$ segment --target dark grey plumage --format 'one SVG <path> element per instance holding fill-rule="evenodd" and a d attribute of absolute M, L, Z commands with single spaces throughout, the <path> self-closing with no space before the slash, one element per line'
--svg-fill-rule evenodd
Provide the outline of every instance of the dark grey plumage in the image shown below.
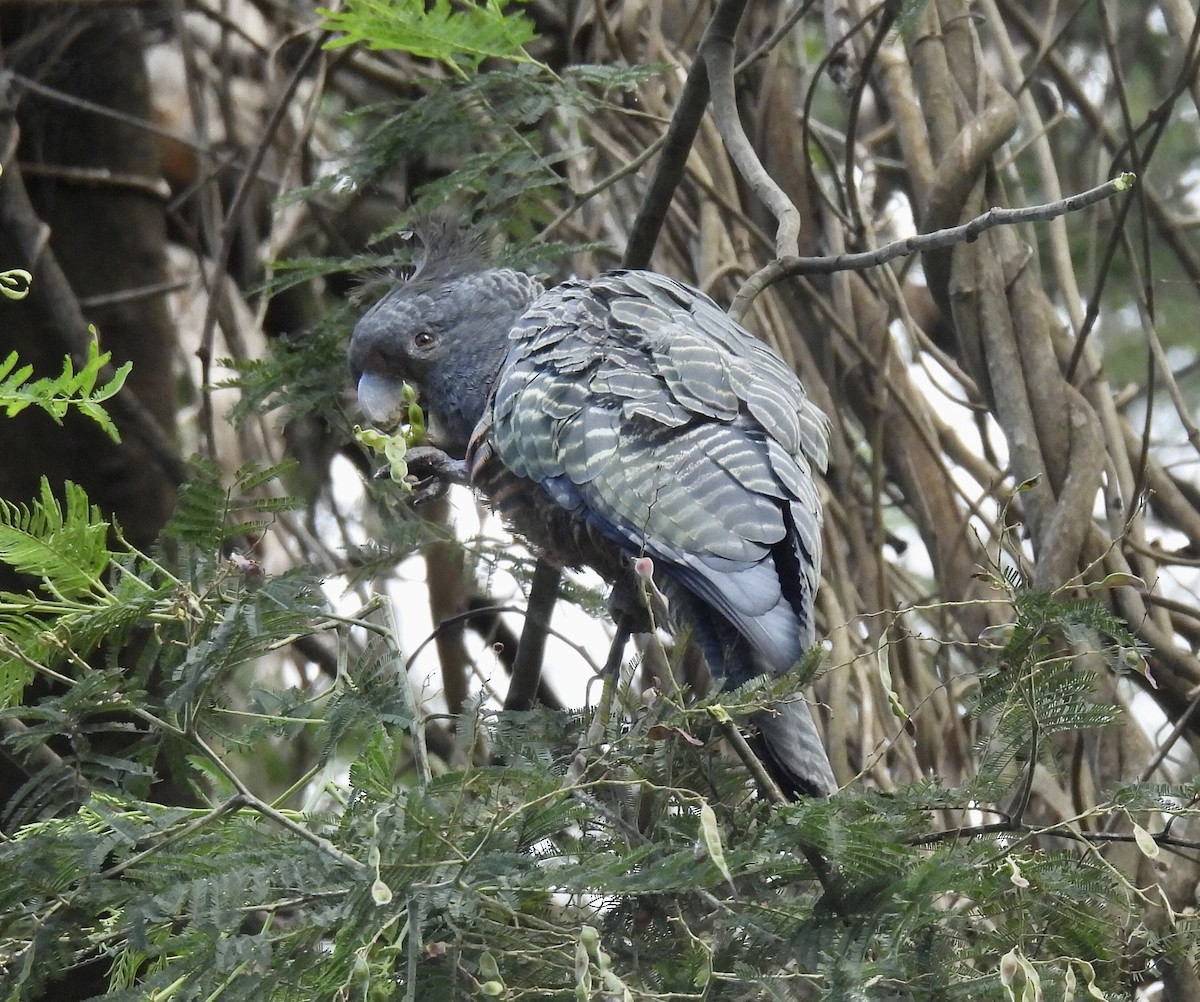
<path fill-rule="evenodd" d="M 672 618 L 691 629 L 716 680 L 731 688 L 763 673 L 786 674 L 815 640 L 812 607 L 819 573 L 821 512 L 811 470 L 826 466 L 827 423 L 783 361 L 700 292 L 652 272 L 618 271 L 590 280 L 573 279 L 547 291 L 523 273 L 487 267 L 444 232 L 429 239 L 428 259 L 412 279 L 394 288 L 359 321 L 351 341 L 350 358 L 363 410 L 375 423 L 390 424 L 401 415 L 400 385 L 406 380 L 418 387 L 440 448 L 463 463 L 458 469 L 532 544 L 562 566 L 590 565 L 613 583 L 618 597 L 633 595 L 632 557 L 653 557 L 657 583 L 670 599 Z M 837 787 L 807 706 L 798 695 L 755 717 L 771 768 L 789 792 L 826 795 Z"/>

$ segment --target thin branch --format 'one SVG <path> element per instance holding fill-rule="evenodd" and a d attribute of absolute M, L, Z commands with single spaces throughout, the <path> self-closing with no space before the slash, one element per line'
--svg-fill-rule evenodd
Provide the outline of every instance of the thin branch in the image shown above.
<path fill-rule="evenodd" d="M 244 804 L 323 852 L 339 863 L 360 872 L 369 869 L 365 864 L 340 849 L 329 840 L 301 824 L 254 794 L 232 768 L 193 730 L 186 735 L 186 739 L 203 754 L 233 787 Z M 230 805 L 236 801 L 230 800 Z"/>
<path fill-rule="evenodd" d="M 523 616 L 528 615 L 528 608 L 519 606 L 504 606 L 489 605 L 479 606 L 443 619 L 421 642 L 410 654 L 405 666 L 406 670 L 411 668 L 416 658 L 428 645 L 434 641 L 439 631 L 453 624 L 479 617 L 482 614 L 514 613 Z M 584 645 L 580 644 L 558 631 L 548 629 L 548 633 L 564 643 L 578 654 L 597 676 L 602 673 L 602 668 L 591 656 Z"/>
<path fill-rule="evenodd" d="M 238 232 L 236 222 L 253 185 L 259 178 L 261 168 L 290 107 L 291 100 L 310 67 L 324 51 L 324 44 L 335 32 L 327 30 L 318 33 L 299 60 L 263 128 L 260 140 L 240 177 L 223 222 L 220 246 L 212 261 L 212 278 L 202 326 L 201 347 L 197 353 L 200 359 L 203 385 L 209 385 L 218 309 L 225 303 L 226 289 L 223 281 Z M 209 432 L 209 443 L 211 449 L 213 420 L 211 392 L 204 392 L 201 398 L 204 426 Z"/>
<path fill-rule="evenodd" d="M 852 93 L 846 129 L 843 172 L 848 214 L 856 232 L 861 235 L 864 231 L 861 207 L 859 203 L 858 185 L 854 176 L 854 155 L 857 142 L 857 131 L 863 96 L 868 88 L 870 74 L 885 38 L 890 34 L 897 12 L 894 4 L 883 4 L 880 20 L 875 32 L 870 41 L 858 73 L 859 80 Z"/>
<path fill-rule="evenodd" d="M 1130 188 L 1135 182 L 1135 175 L 1126 172 L 1096 187 L 1054 202 L 1024 207 L 995 207 L 963 224 L 905 238 L 870 251 L 829 256 L 802 257 L 792 256 L 778 258 L 747 279 L 735 297 L 729 311 L 733 319 L 740 320 L 758 295 L 772 284 L 786 277 L 864 270 L 879 266 L 893 259 L 963 243 L 973 242 L 980 234 L 996 226 L 1048 220 L 1096 204 Z"/>
<path fill-rule="evenodd" d="M 1155 754 L 1142 770 L 1138 777 L 1138 783 L 1148 782 L 1153 774 L 1164 762 L 1180 738 L 1187 730 L 1196 711 L 1200 706 L 1200 691 L 1175 722 L 1171 731 L 1161 743 Z"/>
<path fill-rule="evenodd" d="M 1016 834 L 1031 836 L 1046 836 L 1097 845 L 1113 843 L 1136 843 L 1139 837 L 1132 833 L 1104 832 L 1085 832 L 1069 827 L 1066 823 L 1050 826 L 1039 826 L 1017 823 L 1010 820 L 967 827 L 959 827 L 924 833 L 904 840 L 908 845 L 928 845 L 940 842 L 979 838 L 991 835 Z M 1166 829 L 1158 833 L 1147 833 L 1157 846 L 1168 849 L 1200 850 L 1200 841 L 1181 839 L 1171 835 Z"/>
<path fill-rule="evenodd" d="M 739 75 L 745 70 L 764 57 L 776 47 L 794 28 L 799 22 L 816 4 L 815 0 L 804 0 L 794 6 L 791 11 L 784 15 L 779 24 L 764 41 L 746 56 L 735 68 L 735 75 Z"/>
<path fill-rule="evenodd" d="M 691 68 L 667 132 L 655 174 L 641 204 L 630 233 L 622 263 L 625 268 L 643 268 L 648 264 L 674 195 L 684 175 L 687 161 L 709 99 L 709 82 L 704 59 L 697 59 Z M 705 33 L 705 40 L 712 33 L 727 33 L 731 39 L 745 10 L 745 0 L 721 0 L 710 21 Z M 701 53 L 705 43 L 702 39 Z"/>
<path fill-rule="evenodd" d="M 177 827 L 170 829 L 148 847 L 128 857 L 100 872 L 98 876 L 102 879 L 112 879 L 146 859 L 159 853 L 167 847 L 201 830 L 226 815 L 248 806 L 240 793 L 235 793 L 232 797 L 201 815 Z"/>
<path fill-rule="evenodd" d="M 197 141 L 193 136 L 171 129 L 160 126 L 148 119 L 125 113 L 68 93 L 12 70 L 5 70 L 3 74 L 21 90 L 26 90 L 65 106 L 90 113 L 137 129 L 177 144 L 194 152 L 214 158 L 223 153 L 211 145 Z M 235 167 L 243 166 L 237 158 L 225 161 Z M 97 3 L 107 3 L 111 0 L 88 0 Z"/>
<path fill-rule="evenodd" d="M 728 23 L 718 24 L 719 11 L 714 16 L 701 42 L 700 50 L 707 72 L 714 115 L 719 133 L 739 172 L 777 221 L 775 244 L 777 257 L 797 256 L 800 225 L 800 213 L 786 193 L 770 175 L 762 163 L 745 132 L 737 104 L 734 83 L 734 36 L 740 15 L 728 18 Z"/>
<path fill-rule="evenodd" d="M 658 137 L 637 155 L 599 181 L 584 190 L 573 194 L 569 205 L 560 211 L 558 215 L 542 229 L 539 235 L 540 240 L 546 239 L 548 235 L 557 231 L 560 226 L 593 198 L 612 187 L 619 181 L 632 174 L 636 174 L 646 162 L 659 152 L 665 146 L 666 134 Z"/>
<path fill-rule="evenodd" d="M 79 297 L 79 306 L 87 310 L 157 298 L 169 293 L 185 289 L 191 284 L 189 279 L 180 279 L 161 282 L 143 286 L 87 296 Z"/>
<path fill-rule="evenodd" d="M 600 746 L 611 715 L 620 681 L 620 670 L 625 648 L 631 636 L 625 617 L 617 616 L 617 632 L 613 639 L 603 673 L 603 685 L 601 698 L 594 711 L 592 719 L 561 784 L 561 789 L 568 790 L 578 785 L 587 769 L 589 750 Z"/>
<path fill-rule="evenodd" d="M 81 186 L 130 190 L 160 202 L 166 203 L 172 194 L 164 178 L 113 171 L 103 167 L 87 167 L 29 162 L 21 164 L 24 176 L 61 180 Z"/>
<path fill-rule="evenodd" d="M 726 740 L 750 773 L 762 794 L 773 803 L 778 805 L 787 804 L 789 800 L 769 773 L 727 712 L 720 706 L 713 706 L 708 708 L 710 715 Z"/>

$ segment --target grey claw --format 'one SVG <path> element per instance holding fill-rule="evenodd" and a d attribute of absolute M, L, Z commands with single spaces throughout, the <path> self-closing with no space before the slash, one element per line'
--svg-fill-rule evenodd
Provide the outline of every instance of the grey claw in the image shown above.
<path fill-rule="evenodd" d="M 419 505 L 443 496 L 451 484 L 462 482 L 463 462 L 454 459 L 442 450 L 433 446 L 416 446 L 408 450 L 404 458 L 409 474 L 408 480 L 413 484 L 412 504 Z"/>
<path fill-rule="evenodd" d="M 436 476 L 429 476 L 415 480 L 412 484 L 412 491 L 409 501 L 414 506 L 418 506 L 440 498 L 446 494 L 450 485 L 448 481 Z"/>

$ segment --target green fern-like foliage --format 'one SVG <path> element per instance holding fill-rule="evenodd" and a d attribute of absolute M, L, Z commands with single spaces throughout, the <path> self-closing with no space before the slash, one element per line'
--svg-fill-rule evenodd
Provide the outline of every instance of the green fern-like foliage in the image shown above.
<path fill-rule="evenodd" d="M 496 0 L 456 8 L 447 0 L 435 0 L 432 4 L 419 0 L 352 0 L 338 10 L 321 10 L 328 26 L 341 33 L 330 45 L 341 46 L 358 42 L 377 49 L 396 49 L 443 63 L 460 76 L 466 76 L 465 68 L 476 68 L 483 59 L 530 60 L 523 47 L 535 38 L 533 26 L 521 13 L 512 11 Z"/>
<path fill-rule="evenodd" d="M 55 598 L 62 601 L 88 596 L 101 598 L 109 593 L 103 582 L 103 575 L 110 561 L 107 539 L 109 524 L 101 516 L 98 508 L 90 505 L 83 490 L 70 482 L 65 487 L 65 501 L 60 506 L 47 481 L 42 479 L 40 498 L 33 506 L 26 506 L 0 501 L 0 559 L 20 573 L 39 576 L 43 587 Z"/>
<path fill-rule="evenodd" d="M 94 336 L 88 347 L 88 356 L 83 366 L 76 372 L 70 357 L 64 359 L 62 371 L 58 376 L 31 379 L 32 365 L 18 366 L 18 356 L 14 351 L 0 361 L 0 407 L 9 418 L 32 406 L 41 409 L 59 423 L 71 408 L 96 421 L 114 441 L 120 441 L 120 435 L 103 405 L 121 389 L 132 367 L 132 363 L 126 363 L 115 370 L 108 381 L 98 385 L 101 372 L 111 359 L 111 353 L 100 351 Z"/>
<path fill-rule="evenodd" d="M 1130 651 L 1136 656 L 1139 646 L 1126 627 L 1093 600 L 1062 601 L 1044 594 L 1018 590 L 1011 593 L 1016 618 L 1009 628 L 1006 639 L 995 655 L 993 667 L 981 674 L 973 708 L 976 718 L 996 721 L 980 743 L 981 763 L 974 791 L 986 800 L 997 801 L 1037 763 L 1057 770 L 1054 736 L 1106 727 L 1116 721 L 1116 708 L 1093 699 L 1097 673 L 1073 652 L 1087 644 L 1110 668 L 1127 662 Z M 1076 640 L 1074 648 L 1066 642 Z"/>
<path fill-rule="evenodd" d="M 616 702 L 592 746 L 585 741 L 592 713 L 479 713 L 463 734 L 463 764 L 434 770 L 423 750 L 424 728 L 390 621 L 373 615 L 338 627 L 344 650 L 357 629 L 374 636 L 323 693 L 264 692 L 247 712 L 228 713 L 221 684 L 273 646 L 328 626 L 315 580 L 253 573 L 226 555 L 242 533 L 263 531 L 279 501 L 258 498 L 269 472 L 245 469 L 225 485 L 211 468 L 199 467 L 172 528 L 180 565 L 111 548 L 104 566 L 89 535 L 58 536 L 62 525 L 101 524 L 82 498 L 63 510 L 44 497 L 17 520 L 29 536 L 82 541 L 102 576 L 135 577 L 146 596 L 137 621 L 155 624 L 144 658 L 165 672 L 171 684 L 158 696 L 118 663 L 78 672 L 71 655 L 45 653 L 67 691 L 20 709 L 29 740 L 57 742 L 63 761 L 29 788 L 9 840 L 0 844 L 0 987 L 8 998 L 33 998 L 50 972 L 106 952 L 111 997 L 208 999 L 729 998 L 840 996 L 929 999 L 1009 997 L 998 973 L 1005 958 L 1045 992 L 1062 994 L 1070 980 L 1116 1000 L 1123 977 L 1120 922 L 1133 891 L 1094 853 L 1077 851 L 1078 830 L 1038 831 L 1023 821 L 944 830 L 942 819 L 990 808 L 1002 813 L 1032 762 L 1055 765 L 1055 735 L 1107 719 L 1088 704 L 1088 674 L 1071 675 L 1072 659 L 1052 639 L 1083 630 L 1093 647 L 1120 648 L 1129 638 L 1090 604 L 1017 593 L 1015 622 L 980 686 L 976 712 L 994 736 L 982 747 L 978 788 L 958 792 L 929 785 L 886 793 L 851 787 L 831 799 L 774 807 L 757 796 L 740 760 L 721 753 L 704 704 L 688 707 L 669 696 Z M 314 730 L 326 763 L 343 762 L 345 779 L 333 797 L 310 791 L 305 810 L 258 799 L 231 763 L 302 731 Z M 1097 817 L 1135 810 L 1185 814 L 1197 790 L 1132 786 L 1097 804 Z M 184 808 L 157 804 L 145 795 L 164 749 L 186 762 L 199 803 Z M 140 732 L 119 756 L 101 754 L 100 708 L 136 707 Z M 95 588 L 67 588 L 73 561 L 45 576 L 81 607 L 99 604 Z M 54 611 L 42 610 L 36 620 L 64 648 L 75 642 Z M 1183 917 L 1154 944 L 1176 950 L 1191 941 L 1190 920 Z M 750 706 L 777 695 L 768 689 L 735 696 Z M 475 763 L 464 753 L 482 739 L 489 754 Z M 1029 727 L 1042 739 L 1016 740 Z"/>
<path fill-rule="evenodd" d="M 39 499 L 29 506 L 0 501 L 0 560 L 18 572 L 39 580 L 39 591 L 25 594 L 0 593 L 0 708 L 18 703 L 38 664 L 50 659 L 56 638 L 46 628 L 48 616 L 67 633 L 78 632 L 89 616 L 111 611 L 118 599 L 108 584 L 107 571 L 113 558 L 107 540 L 110 526 L 96 507 L 90 505 L 82 489 L 68 482 L 64 487 L 65 498 L 61 505 L 43 478 Z"/>
<path fill-rule="evenodd" d="M 1200 789 L 1132 784 L 1096 796 L 1086 826 L 1040 826 L 1031 794 L 1035 769 L 1062 771 L 1066 737 L 1111 724 L 1114 710 L 1094 696 L 1098 673 L 1137 667 L 1137 643 L 1097 602 L 1029 592 L 1015 576 L 1005 580 L 1014 615 L 977 682 L 972 707 L 980 732 L 975 776 L 960 790 L 929 784 L 884 793 L 855 785 L 830 799 L 776 807 L 761 799 L 740 760 L 722 752 L 705 704 L 689 706 L 665 692 L 646 702 L 620 684 L 597 732 L 590 712 L 477 713 L 464 723 L 454 764 L 431 765 L 422 714 L 411 690 L 393 623 L 375 613 L 333 620 L 311 572 L 266 575 L 246 549 L 294 502 L 271 491 L 287 467 L 241 469 L 226 481 L 212 464 L 196 463 L 160 553 L 135 552 L 76 486 L 0 511 L 0 560 L 32 577 L 28 592 L 0 595 L 0 648 L 10 752 L 42 752 L 42 765 L 6 807 L 0 865 L 0 988 L 11 999 L 37 998 L 50 973 L 105 955 L 110 997 L 204 999 L 708 998 L 811 997 L 1008 999 L 1014 984 L 1064 995 L 1072 983 L 1117 1000 L 1127 975 L 1123 922 L 1139 892 L 1100 856 L 1109 822 L 1190 815 Z M 235 682 L 273 651 L 317 634 L 338 644 L 340 671 L 321 689 L 280 686 L 234 703 Z M 316 751 L 314 768 L 340 780 L 262 799 L 250 785 L 260 763 L 302 736 Z M 1143 935 L 1145 957 L 1182 954 L 1196 941 L 1193 919 L 1179 915 L 1170 927 Z M 747 712 L 781 695 L 768 684 L 722 697 L 734 712 Z M 1164 827 L 1150 823 L 1136 835 L 1146 854 L 1171 844 Z M 154 794 L 167 770 L 190 795 L 181 807 Z M 31 680 L 50 683 L 32 697 Z"/>
<path fill-rule="evenodd" d="M 359 151 L 360 161 L 349 170 L 354 183 L 368 183 L 391 171 L 394 163 L 426 159 L 451 163 L 453 168 L 415 192 L 414 209 L 420 213 L 453 197 L 459 204 L 468 199 L 477 218 L 502 220 L 514 246 L 529 246 L 540 222 L 548 220 L 551 205 L 560 205 L 573 196 L 566 190 L 560 162 L 571 153 L 558 150 L 547 151 L 537 127 L 550 112 L 584 118 L 612 105 L 618 96 L 662 71 L 660 67 L 596 66 L 571 67 L 557 76 L 536 65 L 517 65 L 510 68 L 501 67 L 465 80 L 429 81 L 410 98 L 359 113 L 376 122 Z M 406 217 L 399 217 L 396 230 L 408 224 Z M 490 123 L 488 129 L 480 129 L 481 120 Z"/>
<path fill-rule="evenodd" d="M 732 770 L 677 763 L 677 787 L 661 791 L 648 810 L 638 794 L 650 790 L 638 763 L 653 761 L 644 740 L 633 739 L 580 789 L 563 789 L 561 775 L 516 755 L 531 731 L 507 727 L 519 739 L 504 767 L 456 771 L 412 786 L 396 787 L 405 747 L 388 727 L 378 730 L 350 772 L 350 800 L 337 815 L 288 816 L 321 842 L 269 823 L 250 809 L 160 812 L 97 797 L 70 820 L 27 827 L 19 849 L 36 870 L 44 897 L 107 910 L 104 926 L 71 931 L 77 943 L 101 935 L 118 944 L 113 985 L 134 994 L 177 984 L 187 997 L 329 998 L 356 988 L 366 997 L 477 998 L 492 981 L 517 997 L 568 994 L 581 985 L 604 986 L 635 999 L 687 996 L 703 989 L 715 998 L 802 997 L 805 983 L 835 992 L 857 986 L 916 985 L 916 998 L 1004 998 L 1002 987 L 975 966 L 1024 942 L 1043 982 L 1060 985 L 1074 959 L 1110 956 L 1114 929 L 1096 905 L 1114 897 L 1111 876 L 1099 865 L 972 840 L 931 850 L 907 844 L 912 817 L 891 798 L 857 794 L 773 811 L 745 799 L 711 800 L 684 784 L 708 777 L 733 790 Z M 857 879 L 831 895 L 821 895 L 795 848 L 815 844 Z M 702 847 L 701 807 L 711 802 L 733 888 Z M 80 880 L 101 858 L 110 864 L 98 877 Z M 863 997 L 890 997 L 884 987 Z"/>

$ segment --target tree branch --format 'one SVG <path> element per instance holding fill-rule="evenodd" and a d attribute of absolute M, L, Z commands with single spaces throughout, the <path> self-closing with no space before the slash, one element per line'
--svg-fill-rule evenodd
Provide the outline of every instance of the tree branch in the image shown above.
<path fill-rule="evenodd" d="M 643 268 L 647 266 L 676 190 L 684 175 L 687 161 L 709 99 L 709 81 L 705 58 L 699 58 L 692 66 L 668 128 L 656 172 L 644 197 L 630 233 L 622 263 L 625 268 Z M 732 39 L 746 7 L 744 0 L 721 0 L 706 29 L 700 48 L 702 54 L 710 36 L 726 35 Z"/>
<path fill-rule="evenodd" d="M 1017 208 L 995 207 L 963 224 L 905 238 L 870 251 L 829 256 L 802 257 L 792 256 L 778 258 L 747 279 L 733 300 L 729 312 L 736 321 L 743 317 L 756 297 L 769 286 L 786 277 L 866 270 L 883 264 L 893 259 L 957 244 L 973 242 L 981 233 L 998 226 L 1049 220 L 1090 206 L 1131 188 L 1137 179 L 1127 172 L 1092 189 L 1049 203 Z"/>
<path fill-rule="evenodd" d="M 710 86 L 713 111 L 719 133 L 739 172 L 778 222 L 775 243 L 777 257 L 793 257 L 798 255 L 800 216 L 794 204 L 764 167 L 745 132 L 737 105 L 734 84 L 734 37 L 740 13 L 727 19 L 728 23 L 718 24 L 719 10 L 709 25 L 699 48 Z"/>

